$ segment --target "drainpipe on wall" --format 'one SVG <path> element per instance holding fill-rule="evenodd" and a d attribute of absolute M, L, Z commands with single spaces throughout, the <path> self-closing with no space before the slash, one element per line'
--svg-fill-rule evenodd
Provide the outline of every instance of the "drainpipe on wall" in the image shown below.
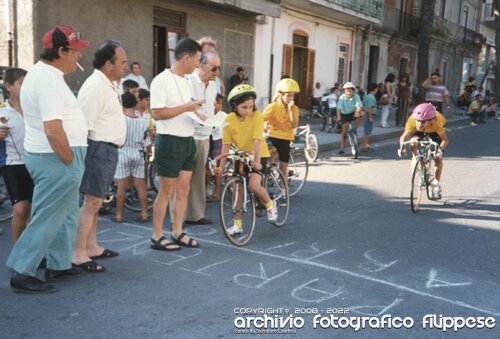
<path fill-rule="evenodd" d="M 276 18 L 272 17 L 272 24 L 271 43 L 271 47 L 270 64 L 269 85 L 269 91 L 268 95 L 269 99 L 269 102 L 271 102 L 273 97 L 273 85 L 272 87 L 273 82 L 274 62 L 274 45 L 275 25 L 275 19 Z"/>

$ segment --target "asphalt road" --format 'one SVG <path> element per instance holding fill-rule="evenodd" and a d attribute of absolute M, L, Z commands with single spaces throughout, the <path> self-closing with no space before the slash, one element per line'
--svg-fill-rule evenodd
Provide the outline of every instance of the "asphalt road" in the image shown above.
<path fill-rule="evenodd" d="M 500 182 L 498 178 L 500 167 L 500 123 L 491 122 L 477 127 L 459 126 L 448 132 L 451 142 L 447 150 L 443 185 L 443 198 L 440 202 L 423 201 L 422 210 L 414 215 L 409 206 L 410 159 L 396 160 L 396 139 L 378 142 L 376 151 L 355 161 L 349 157 L 339 157 L 330 152 L 321 154 L 319 161 L 311 167 L 308 183 L 292 201 L 292 209 L 286 226 L 278 229 L 260 218 L 252 241 L 243 248 L 233 247 L 225 240 L 217 223 L 211 226 L 191 226 L 185 230 L 200 240 L 201 248 L 168 253 L 149 249 L 150 224 L 110 222 L 110 216 L 102 216 L 99 237 L 103 246 L 120 251 L 120 257 L 100 261 L 108 268 L 106 273 L 90 274 L 58 283 L 59 293 L 37 296 L 12 293 L 9 287 L 9 272 L 4 265 L 0 269 L 0 326 L 3 338 L 126 338 L 137 337 L 184 338 L 230 338 L 246 336 L 235 332 L 266 331 L 243 323 L 251 317 L 257 317 L 257 327 L 263 317 L 285 321 L 285 325 L 267 329 L 295 332 L 294 338 L 500 338 L 500 324 L 491 329 L 451 329 L 429 328 L 426 315 L 457 317 L 456 322 L 469 317 L 478 319 L 491 317 L 488 324 L 500 321 L 500 278 L 498 272 L 500 261 Z M 340 326 L 350 317 L 369 317 L 373 328 L 384 315 L 395 327 L 399 323 L 397 317 L 403 318 L 411 328 L 393 328 L 371 329 L 367 322 L 364 328 L 332 328 L 329 316 L 341 317 Z M 4 223 L 4 233 L 0 237 L 0 261 L 5 262 L 10 249 L 10 235 Z M 218 221 L 216 205 L 210 204 L 206 215 Z"/>

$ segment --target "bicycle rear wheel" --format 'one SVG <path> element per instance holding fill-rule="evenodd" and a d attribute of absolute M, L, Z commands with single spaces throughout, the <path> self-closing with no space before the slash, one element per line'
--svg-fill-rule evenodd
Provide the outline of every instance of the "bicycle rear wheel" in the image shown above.
<path fill-rule="evenodd" d="M 231 177 L 226 183 L 222 190 L 220 206 L 220 215 L 221 225 L 225 236 L 234 246 L 242 246 L 249 242 L 253 234 L 255 227 L 255 205 L 254 196 L 248 192 L 244 180 L 240 177 Z M 235 225 L 235 220 L 242 220 L 242 227 L 240 231 L 235 233 L 230 231 Z"/>
<path fill-rule="evenodd" d="M 414 213 L 417 213 L 418 211 L 422 196 L 423 196 L 423 190 L 426 189 L 426 185 L 423 171 L 423 164 L 422 160 L 417 160 L 413 168 L 412 179 L 411 193 L 410 194 L 411 208 Z"/>
<path fill-rule="evenodd" d="M 348 133 L 348 140 L 351 150 L 351 154 L 353 155 L 354 159 L 358 159 L 359 155 L 359 146 L 357 137 L 356 132 L 351 129 Z"/>
<path fill-rule="evenodd" d="M 290 153 L 290 158 L 288 166 L 288 185 L 289 195 L 292 196 L 296 195 L 301 189 L 305 183 L 307 178 L 308 172 L 308 161 L 305 155 L 302 151 L 298 150 L 292 150 Z"/>
<path fill-rule="evenodd" d="M 278 218 L 273 224 L 278 227 L 280 227 L 284 225 L 287 219 L 289 211 L 290 205 L 289 193 L 285 178 L 282 172 L 276 168 L 272 168 L 267 176 L 266 174 L 266 189 L 270 197 L 276 204 L 278 212 Z"/>
<path fill-rule="evenodd" d="M 313 133 L 309 133 L 306 137 L 304 150 L 307 158 L 309 162 L 314 162 L 317 160 L 319 153 L 319 147 L 317 137 Z"/>
<path fill-rule="evenodd" d="M 133 187 L 127 190 L 125 198 L 124 207 L 132 211 L 138 212 L 142 211 L 137 191 L 137 190 Z M 151 210 L 153 206 L 154 201 L 156 197 L 156 192 L 152 189 L 150 189 L 146 191 L 147 197 L 147 206 L 148 210 Z"/>

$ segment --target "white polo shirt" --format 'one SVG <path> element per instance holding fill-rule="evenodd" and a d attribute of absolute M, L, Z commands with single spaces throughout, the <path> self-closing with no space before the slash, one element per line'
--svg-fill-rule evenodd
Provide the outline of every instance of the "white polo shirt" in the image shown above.
<path fill-rule="evenodd" d="M 128 79 L 136 81 L 139 85 L 139 87 L 144 89 L 149 90 L 149 88 L 145 79 L 142 75 L 136 76 L 135 74 L 131 73 L 129 73 L 123 78 L 120 84 L 121 86 L 123 83 L 123 81 L 128 80 Z"/>
<path fill-rule="evenodd" d="M 78 106 L 77 99 L 65 82 L 62 71 L 42 61 L 38 61 L 29 71 L 24 80 L 21 89 L 20 96 L 21 106 L 24 114 L 25 130 L 24 149 L 29 152 L 34 153 L 52 153 L 54 152 L 47 139 L 44 129 L 44 122 L 55 120 L 62 120 L 63 128 L 66 134 L 70 147 L 87 146 L 87 136 L 88 132 L 86 125 L 85 116 Z"/>
<path fill-rule="evenodd" d="M 216 85 L 214 81 L 209 81 L 207 87 L 201 80 L 197 69 L 193 73 L 188 76 L 188 80 L 192 83 L 191 84 L 193 91 L 193 96 L 195 100 L 205 100 L 205 104 L 203 104 L 199 111 L 204 114 L 208 117 L 214 117 L 215 105 L 215 101 L 217 93 L 217 89 Z M 194 138 L 197 140 L 203 140 L 208 139 L 212 131 L 212 126 L 205 126 L 195 122 L 194 125 Z"/>
<path fill-rule="evenodd" d="M 193 97 L 192 89 L 189 82 L 186 77 L 181 77 L 172 73 L 169 69 L 166 69 L 156 76 L 151 83 L 151 102 L 150 104 L 152 109 L 159 109 L 167 107 L 174 107 L 182 105 L 192 101 Z M 172 118 L 163 120 L 157 120 L 156 125 L 156 132 L 159 134 L 165 134 L 182 137 L 189 137 L 194 135 L 194 121 L 184 112 Z"/>
<path fill-rule="evenodd" d="M 9 101 L 5 101 L 6 107 L 0 108 L 0 117 L 6 117 L 8 120 L 7 126 L 9 127 L 9 131 L 8 135 L 4 139 L 6 146 L 6 165 L 17 165 L 24 164 L 24 147 L 23 143 L 24 141 L 25 131 L 24 120 L 22 114 L 18 112 L 11 106 Z"/>
<path fill-rule="evenodd" d="M 121 103 L 121 96 L 118 87 L 109 80 L 104 73 L 96 68 L 92 74 L 83 84 L 78 94 L 78 103 L 86 118 L 88 129 L 88 138 L 94 141 L 99 141 L 111 143 L 121 147 L 124 144 L 126 135 L 126 126 L 125 117 Z"/>

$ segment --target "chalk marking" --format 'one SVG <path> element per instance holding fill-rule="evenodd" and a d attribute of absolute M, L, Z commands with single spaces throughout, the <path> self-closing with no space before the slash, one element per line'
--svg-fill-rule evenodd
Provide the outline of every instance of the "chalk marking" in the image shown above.
<path fill-rule="evenodd" d="M 271 247 L 264 250 L 265 251 L 267 252 L 270 251 L 281 248 L 288 246 L 293 245 L 296 243 L 294 242 L 290 242 L 292 243 L 288 243 L 281 245 Z"/>
<path fill-rule="evenodd" d="M 231 259 L 226 259 L 226 260 L 219 262 L 206 266 L 203 267 L 197 270 L 192 270 L 184 268 L 180 268 L 183 270 L 188 271 L 194 273 L 201 274 L 207 276 L 211 276 L 211 274 L 206 273 L 202 272 L 202 271 L 221 264 L 231 261 Z"/>
<path fill-rule="evenodd" d="M 382 263 L 375 259 L 370 255 L 371 252 L 375 250 L 376 249 L 373 249 L 366 251 L 363 256 L 370 262 L 368 263 L 362 263 L 358 266 L 365 270 L 372 273 L 379 272 L 390 267 L 398 262 L 398 260 L 395 260 L 391 262 L 387 263 Z M 372 268 L 367 266 L 375 266 L 379 268 Z"/>
<path fill-rule="evenodd" d="M 296 258 L 303 259 L 309 261 L 313 259 L 336 251 L 335 249 L 329 250 L 324 252 L 320 252 L 320 250 L 316 247 L 317 243 L 318 242 L 316 242 L 309 246 L 312 249 L 306 249 L 298 250 L 292 253 L 291 255 Z M 299 254 L 302 253 L 308 254 L 310 253 L 315 255 L 309 257 L 301 255 Z"/>
<path fill-rule="evenodd" d="M 385 314 L 387 314 L 388 310 L 392 308 L 402 302 L 405 299 L 396 298 L 390 305 L 386 306 L 381 305 L 375 306 L 354 306 L 348 307 L 350 311 L 352 311 L 359 314 L 370 316 L 379 316 Z M 361 311 L 359 310 L 366 309 L 378 309 L 378 308 L 382 309 L 380 311 L 375 313 L 371 312 Z"/>
<path fill-rule="evenodd" d="M 464 302 L 453 300 L 416 289 L 397 284 L 389 281 L 350 271 L 340 268 L 321 263 L 283 256 L 281 255 L 256 250 L 246 247 L 236 247 L 227 243 L 206 239 L 199 239 L 203 242 L 227 248 L 238 251 L 261 255 L 294 263 L 299 264 L 307 265 L 327 270 L 348 276 L 394 288 L 394 289 L 415 294 L 420 296 L 429 298 L 460 307 L 497 317 L 500 317 L 500 312 L 492 311 L 483 309 Z M 130 226 L 142 229 L 151 232 L 151 229 L 145 226 L 130 224 Z"/>
<path fill-rule="evenodd" d="M 452 283 L 438 279 L 436 279 L 437 275 L 437 270 L 433 268 L 432 267 L 429 273 L 429 277 L 428 280 L 425 285 L 428 289 L 436 287 L 451 287 L 464 286 L 472 284 L 471 282 Z"/>
<path fill-rule="evenodd" d="M 169 261 L 170 260 L 164 260 L 166 261 L 155 259 L 151 259 L 155 262 L 165 265 L 170 266 L 178 262 L 182 261 L 198 256 L 202 253 L 202 250 L 198 248 L 191 249 L 193 253 L 195 253 L 196 254 L 186 256 L 184 255 L 171 252 L 166 252 L 168 253 L 165 257 L 166 259 L 170 259 L 171 257 L 175 257 L 179 259 L 177 259 Z"/>
<path fill-rule="evenodd" d="M 266 284 L 276 279 L 277 279 L 291 271 L 291 269 L 289 269 L 276 275 L 272 277 L 268 278 L 262 263 L 260 263 L 260 275 L 255 275 L 247 273 L 239 274 L 238 274 L 232 277 L 235 283 L 241 286 L 249 288 L 254 288 L 258 289 L 263 287 Z M 240 282 L 241 278 L 245 278 L 243 277 L 255 278 L 264 282 L 254 285 L 248 283 L 242 282 Z"/>
<path fill-rule="evenodd" d="M 292 297 L 299 301 L 315 303 L 320 303 L 335 297 L 343 293 L 344 286 L 339 287 L 335 292 L 329 292 L 307 286 L 319 280 L 319 278 L 316 278 L 297 287 L 291 292 Z M 309 291 L 316 292 L 325 296 L 314 299 L 306 299 L 297 295 L 302 288 Z"/>

